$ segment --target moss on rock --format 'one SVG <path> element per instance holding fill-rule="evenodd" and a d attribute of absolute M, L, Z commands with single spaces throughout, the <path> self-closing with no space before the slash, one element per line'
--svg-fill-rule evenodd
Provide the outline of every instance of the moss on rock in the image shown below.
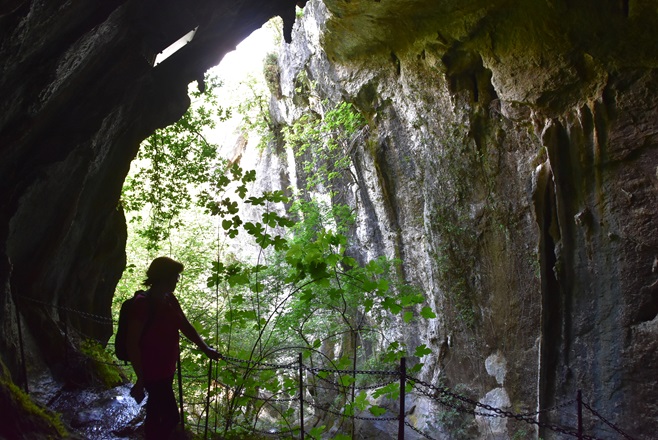
<path fill-rule="evenodd" d="M 24 438 L 37 439 L 48 439 L 65 438 L 69 436 L 68 431 L 60 419 L 59 415 L 41 406 L 33 401 L 30 396 L 14 384 L 4 363 L 0 362 L 0 412 L 3 416 L 3 421 L 0 425 L 0 437 L 12 439 Z"/>

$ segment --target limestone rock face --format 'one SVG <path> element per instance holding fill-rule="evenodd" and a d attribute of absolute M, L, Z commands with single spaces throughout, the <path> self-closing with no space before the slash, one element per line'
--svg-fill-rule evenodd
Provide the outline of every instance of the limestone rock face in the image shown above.
<path fill-rule="evenodd" d="M 487 1 L 422 1 L 387 2 L 327 0 L 308 4 L 292 44 L 280 53 L 282 96 L 271 105 L 280 123 L 289 125 L 304 111 L 321 112 L 316 102 L 301 99 L 295 87 L 306 76 L 321 100 L 352 103 L 368 120 L 368 137 L 350 152 L 352 177 L 341 192 L 358 213 L 352 252 L 362 260 L 382 254 L 402 259 L 405 278 L 424 290 L 438 317 L 403 336 L 411 343 L 425 343 L 435 351 L 421 372 L 424 380 L 447 383 L 484 402 L 499 402 L 520 414 L 540 410 L 539 422 L 574 427 L 575 405 L 550 410 L 575 398 L 579 388 L 591 406 L 634 438 L 651 438 L 658 416 L 652 401 L 657 397 L 655 331 L 658 308 L 658 210 L 658 138 L 657 49 L 648 36 L 658 19 L 651 2 L 526 2 L 522 5 Z M 511 420 L 493 427 L 479 418 L 459 421 L 463 433 L 477 425 L 481 439 L 539 435 L 543 438 L 560 438 L 560 433 Z M 415 419 L 415 426 L 430 430 L 445 407 L 438 405 Z M 600 420 L 586 417 L 585 428 L 590 435 L 606 436 Z"/>

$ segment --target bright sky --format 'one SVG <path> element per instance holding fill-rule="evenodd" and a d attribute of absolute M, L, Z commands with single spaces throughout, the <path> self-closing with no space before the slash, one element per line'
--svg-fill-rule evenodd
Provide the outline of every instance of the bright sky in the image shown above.
<path fill-rule="evenodd" d="M 244 83 L 251 77 L 255 77 L 264 93 L 269 93 L 264 83 L 263 70 L 263 60 L 268 53 L 278 52 L 280 43 L 282 39 L 281 34 L 280 21 L 271 21 L 255 31 L 238 45 L 234 51 L 227 53 L 218 66 L 210 69 L 209 74 L 217 74 L 223 81 L 223 86 L 217 91 L 220 105 L 227 108 L 235 107 L 247 98 L 251 98 L 253 93 Z M 234 118 L 224 123 L 219 124 L 218 127 L 206 134 L 210 141 L 218 143 L 224 151 L 231 151 L 238 135 L 235 130 L 240 121 L 240 117 L 234 111 Z"/>
<path fill-rule="evenodd" d="M 211 70 L 224 78 L 226 82 L 238 81 L 255 72 L 259 73 L 262 69 L 262 63 L 265 56 L 268 52 L 278 51 L 277 43 L 275 33 L 271 25 L 266 25 L 255 31 L 248 37 L 239 44 L 235 50 L 226 54 L 219 65 Z"/>

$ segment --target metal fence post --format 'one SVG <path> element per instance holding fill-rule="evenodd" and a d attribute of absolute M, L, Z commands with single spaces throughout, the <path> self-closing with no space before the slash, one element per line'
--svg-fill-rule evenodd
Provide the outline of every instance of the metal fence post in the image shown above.
<path fill-rule="evenodd" d="M 299 390 L 300 396 L 299 394 L 300 410 L 300 436 L 301 440 L 305 439 L 304 438 L 304 408 L 303 401 L 304 403 L 303 395 L 304 391 L 303 382 L 303 372 L 302 353 L 300 352 L 298 356 L 299 368 Z"/>
<path fill-rule="evenodd" d="M 213 359 L 209 357 L 208 375 L 208 379 L 206 399 L 205 408 L 206 415 L 205 419 L 204 436 L 204 440 L 208 438 L 208 426 L 209 422 L 210 402 L 211 383 L 212 377 L 212 365 Z"/>
<path fill-rule="evenodd" d="M 405 398 L 406 376 L 406 358 L 402 357 L 400 360 L 400 402 L 398 434 L 398 440 L 404 440 L 405 412 Z"/>
<path fill-rule="evenodd" d="M 185 430 L 184 410 L 183 401 L 183 391 L 182 380 L 181 361 L 180 354 L 179 352 L 178 362 L 177 360 L 178 379 L 179 399 L 180 412 L 181 426 L 184 433 Z"/>

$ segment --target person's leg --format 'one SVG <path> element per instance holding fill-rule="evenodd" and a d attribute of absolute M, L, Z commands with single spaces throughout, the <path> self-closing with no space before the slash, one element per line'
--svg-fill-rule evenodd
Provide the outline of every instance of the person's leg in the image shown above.
<path fill-rule="evenodd" d="M 179 421 L 179 415 L 175 397 L 172 387 L 173 381 L 173 377 L 164 380 L 155 382 L 146 383 L 145 387 L 148 394 L 148 399 L 146 405 L 145 436 L 147 440 L 156 439 L 161 440 L 169 438 Z"/>

